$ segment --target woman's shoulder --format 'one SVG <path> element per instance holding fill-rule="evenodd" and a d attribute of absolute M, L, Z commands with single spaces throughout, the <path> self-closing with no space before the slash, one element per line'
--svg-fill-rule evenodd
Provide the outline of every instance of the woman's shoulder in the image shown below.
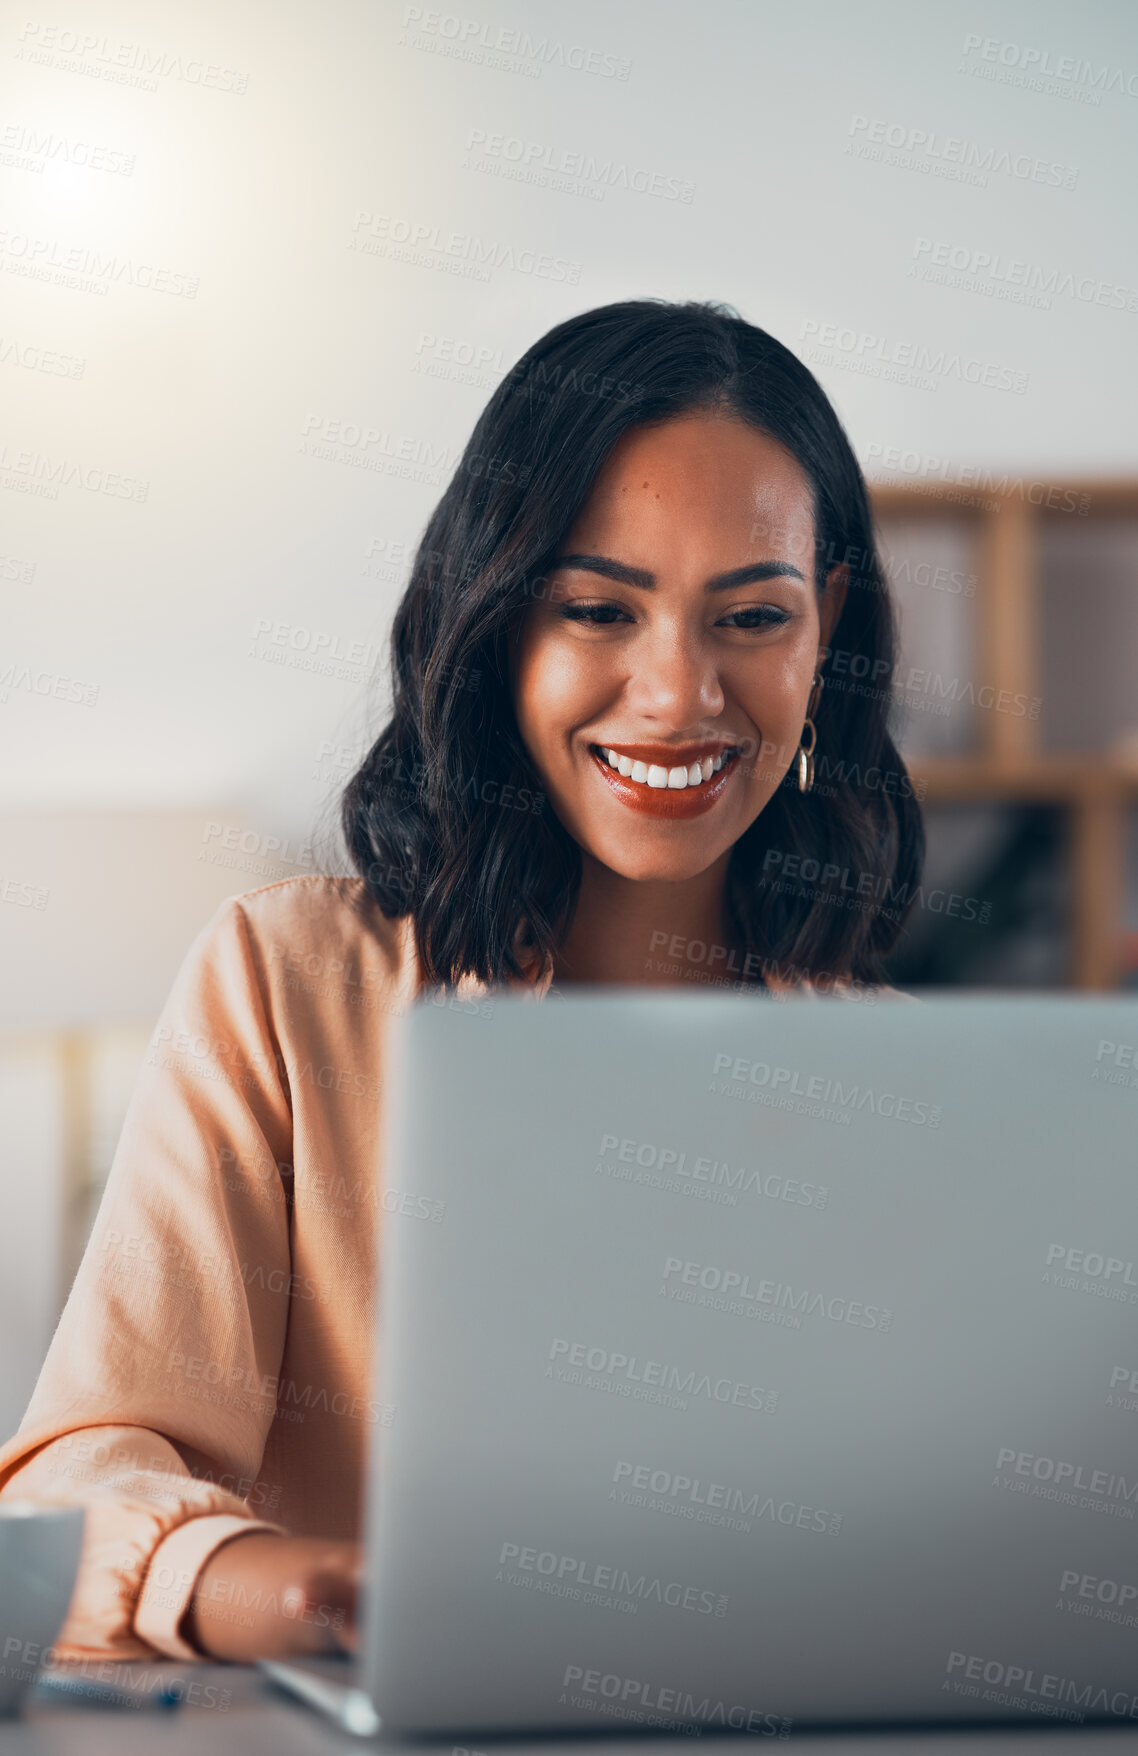
<path fill-rule="evenodd" d="M 355 923 L 373 930 L 379 922 L 394 930 L 400 923 L 382 913 L 362 878 L 350 875 L 305 873 L 232 894 L 219 907 L 235 905 L 252 920 L 281 926 L 317 923 L 321 926 Z"/>
<path fill-rule="evenodd" d="M 414 984 L 414 947 L 411 918 L 385 916 L 360 877 L 307 873 L 229 896 L 220 903 L 201 934 L 207 946 L 222 947 L 238 938 L 265 984 L 299 988 L 313 997 L 386 989 L 397 995 L 406 983 Z"/>

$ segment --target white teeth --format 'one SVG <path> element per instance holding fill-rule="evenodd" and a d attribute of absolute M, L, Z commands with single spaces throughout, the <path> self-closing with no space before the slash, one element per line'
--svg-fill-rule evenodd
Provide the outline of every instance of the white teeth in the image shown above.
<path fill-rule="evenodd" d="M 606 761 L 624 777 L 653 788 L 679 790 L 704 783 L 722 768 L 729 752 L 725 752 L 714 758 L 708 757 L 685 768 L 681 765 L 670 768 L 635 760 L 606 747 L 601 747 L 601 753 Z"/>

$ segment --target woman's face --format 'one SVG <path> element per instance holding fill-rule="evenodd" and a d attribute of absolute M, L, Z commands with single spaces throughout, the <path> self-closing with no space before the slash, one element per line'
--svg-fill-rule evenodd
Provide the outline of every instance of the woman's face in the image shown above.
<path fill-rule="evenodd" d="M 763 810 L 795 757 L 821 646 L 828 645 L 844 600 L 846 569 L 832 568 L 820 604 L 813 580 L 814 535 L 810 484 L 798 464 L 778 443 L 734 416 L 701 413 L 627 431 L 614 448 L 518 628 L 513 655 L 513 688 L 518 727 L 558 818 L 583 849 L 618 874 L 637 880 L 694 878 L 725 854 Z"/>

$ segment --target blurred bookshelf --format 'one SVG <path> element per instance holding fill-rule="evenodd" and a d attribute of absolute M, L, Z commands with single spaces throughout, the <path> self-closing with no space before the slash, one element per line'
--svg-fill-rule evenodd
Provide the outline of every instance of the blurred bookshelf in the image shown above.
<path fill-rule="evenodd" d="M 900 613 L 902 658 L 892 678 L 895 736 L 925 810 L 930 852 L 924 880 L 974 904 L 953 918 L 915 907 L 888 971 L 898 986 L 1059 987 L 1101 992 L 1138 987 L 1138 896 L 1138 483 L 1137 479 L 1003 482 L 998 490 L 889 483 L 870 484 L 880 551 Z"/>

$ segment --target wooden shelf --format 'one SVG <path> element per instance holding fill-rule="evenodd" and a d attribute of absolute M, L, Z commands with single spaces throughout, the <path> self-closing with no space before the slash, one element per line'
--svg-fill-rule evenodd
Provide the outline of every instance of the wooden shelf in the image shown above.
<path fill-rule="evenodd" d="M 1068 813 L 1071 877 L 1068 980 L 1072 987 L 1093 991 L 1116 989 L 1134 961 L 1132 939 L 1122 929 L 1126 814 L 1138 797 L 1138 752 L 1047 753 L 1040 748 L 1040 721 L 1027 715 L 988 713 L 976 719 L 977 750 L 963 757 L 906 757 L 906 765 L 927 804 L 987 801 L 1053 803 Z M 973 558 L 978 587 L 974 601 L 972 672 L 997 691 L 1030 698 L 1039 696 L 1041 667 L 1039 544 L 1041 525 L 1062 518 L 1088 529 L 1097 518 L 1138 513 L 1138 478 L 1029 479 L 1008 471 L 989 470 L 976 483 L 869 483 L 875 518 L 916 517 L 961 525 Z"/>
<path fill-rule="evenodd" d="M 1093 798 L 1138 798 L 1138 763 L 1090 755 L 1037 754 L 1020 759 L 981 757 L 942 758 L 915 756 L 905 761 L 912 780 L 924 782 L 925 798 L 939 802 L 960 802 L 979 799 L 1023 800 L 1071 804 Z"/>
<path fill-rule="evenodd" d="M 1018 505 L 1045 516 L 1093 516 L 1097 514 L 1138 511 L 1138 478 L 1097 478 L 1044 479 L 1030 478 L 1029 491 L 1021 493 L 1017 487 L 986 486 L 983 482 L 954 484 L 943 482 L 899 482 L 892 480 L 871 480 L 867 483 L 874 511 L 881 514 L 923 515 L 939 519 L 948 515 L 981 519 L 992 515 L 993 503 Z M 1007 477 L 1009 484 L 1020 479 L 1013 470 L 986 472 L 998 482 Z M 1071 503 L 1088 506 L 1085 514 L 1070 511 Z"/>

